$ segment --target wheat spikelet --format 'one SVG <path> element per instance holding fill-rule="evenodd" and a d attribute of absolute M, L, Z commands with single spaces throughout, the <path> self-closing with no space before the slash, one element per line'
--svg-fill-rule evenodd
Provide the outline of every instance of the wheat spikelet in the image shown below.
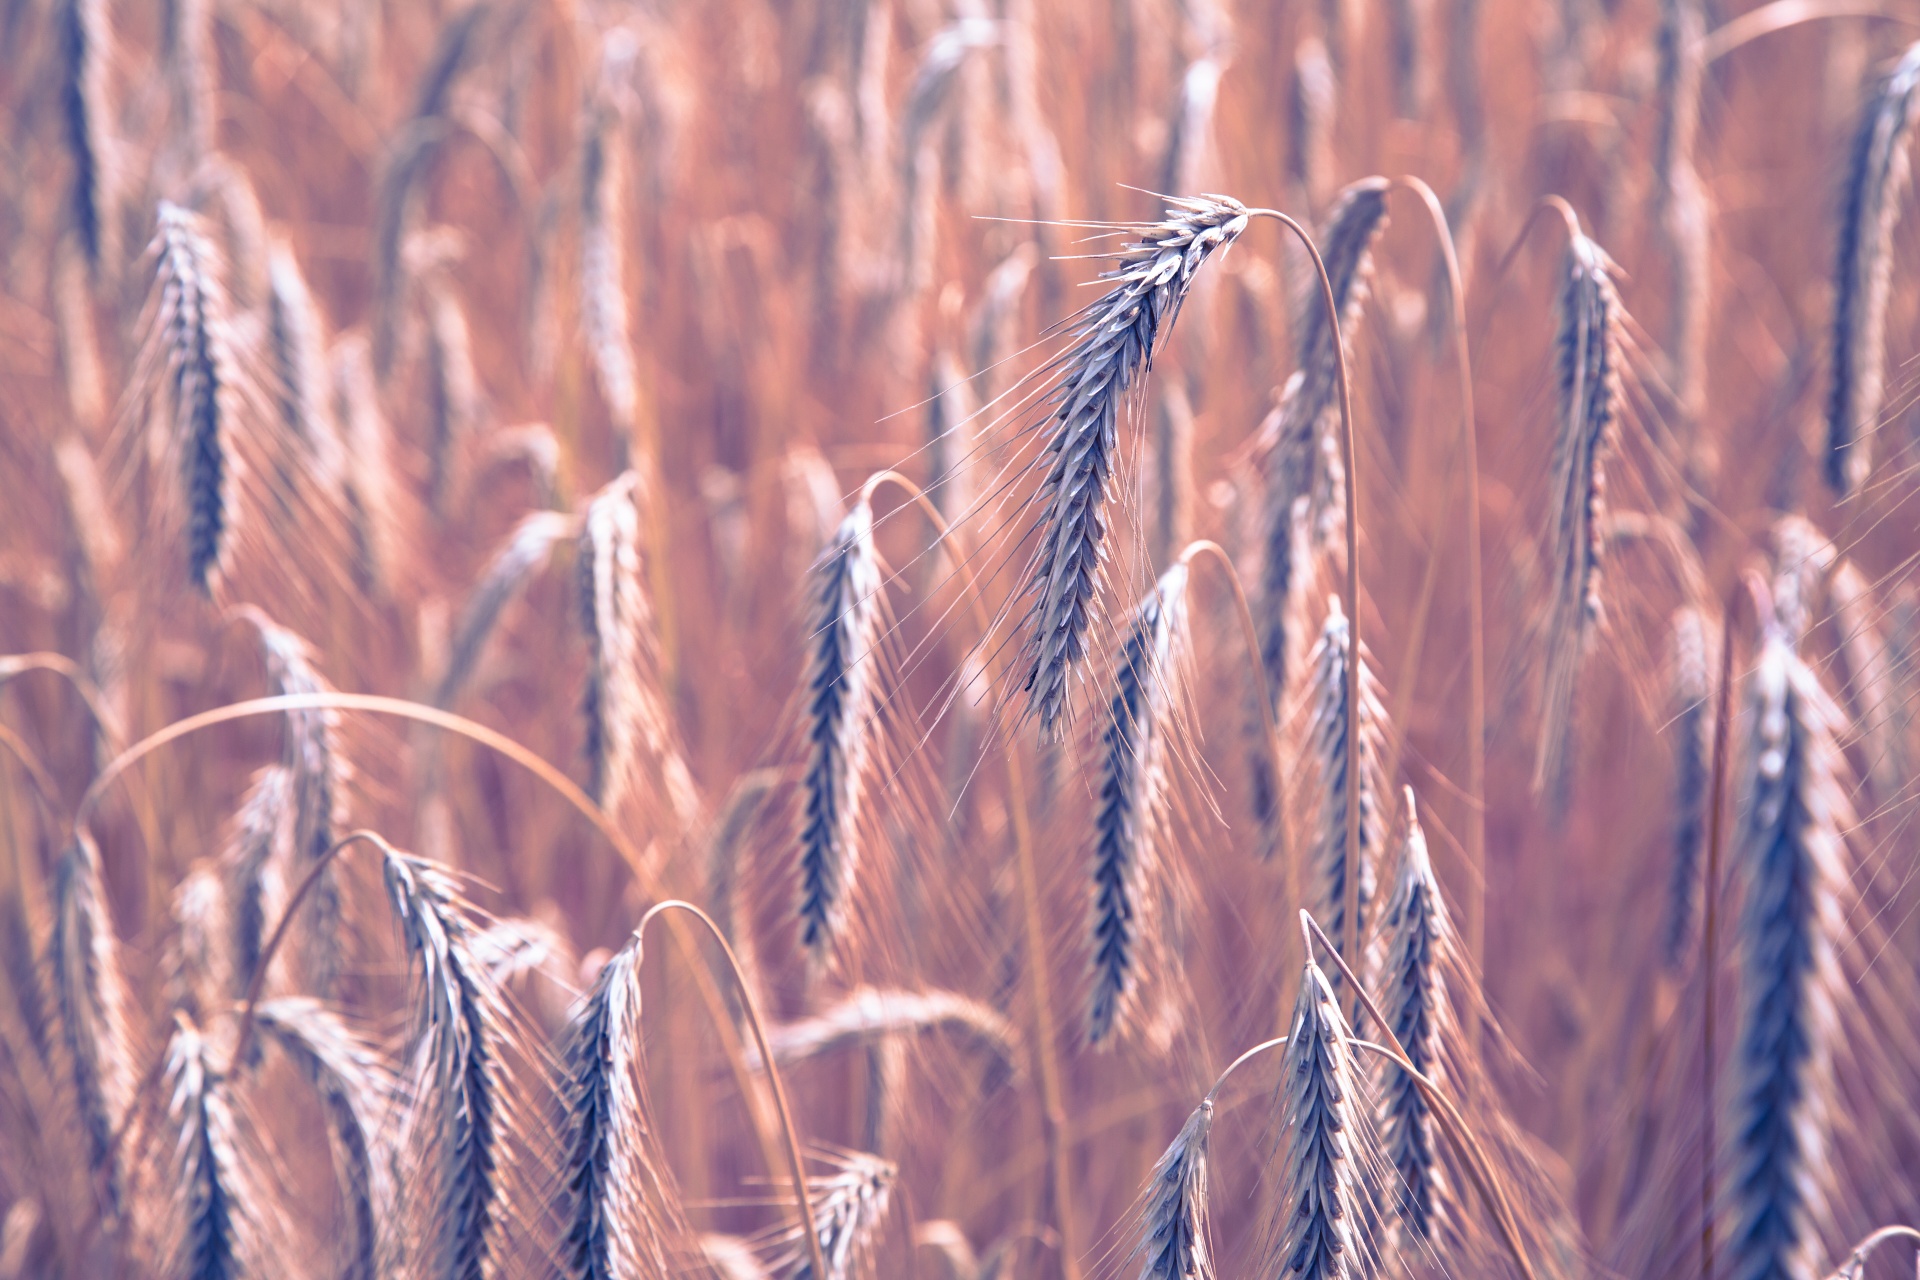
<path fill-rule="evenodd" d="M 1089 1042 L 1099 1045 L 1125 1026 L 1137 1003 L 1147 937 L 1152 927 L 1154 878 L 1167 819 L 1167 752 L 1183 676 L 1180 664 L 1187 637 L 1185 595 L 1189 574 L 1185 563 L 1174 564 L 1135 610 L 1117 662 L 1108 723 L 1104 731 L 1094 826 L 1091 919 L 1092 976 L 1088 1017 Z"/>
<path fill-rule="evenodd" d="M 217 152 L 192 161 L 192 177 L 186 204 L 203 219 L 209 240 L 215 245 L 226 270 L 222 280 L 233 313 L 252 312 L 267 302 L 270 237 L 260 199 L 245 169 Z"/>
<path fill-rule="evenodd" d="M 1871 468 L 1870 437 L 1877 430 L 1884 393 L 1886 311 L 1892 283 L 1892 236 L 1910 178 L 1909 148 L 1920 97 L 1920 45 L 1911 45 L 1869 101 L 1857 126 L 1843 198 L 1834 272 L 1835 299 L 1831 341 L 1833 379 L 1828 399 L 1824 474 L 1829 485 L 1840 495 L 1853 494 L 1863 485 Z"/>
<path fill-rule="evenodd" d="M 187 518 L 187 567 L 190 580 L 203 594 L 210 594 L 227 562 L 238 512 L 235 502 L 236 459 L 231 442 L 234 377 L 217 262 L 194 214 L 164 201 L 160 206 L 155 242 L 156 340 L 165 360 L 167 437 L 162 453 L 177 466 Z"/>
<path fill-rule="evenodd" d="M 808 667 L 804 687 L 810 756 L 803 784 L 804 808 L 798 843 L 801 888 L 798 909 L 803 944 L 818 958 L 841 928 L 859 856 L 859 825 L 878 699 L 877 665 L 882 582 L 872 541 L 872 511 L 863 501 L 847 516 L 809 574 Z"/>
<path fill-rule="evenodd" d="M 267 324 L 274 376 L 273 385 L 282 424 L 297 444 L 301 457 L 330 501 L 338 493 L 345 467 L 338 434 L 324 400 L 323 326 L 296 257 L 284 239 L 275 239 L 268 255 Z"/>
<path fill-rule="evenodd" d="M 1792 650 L 1799 652 L 1819 616 L 1818 600 L 1821 589 L 1837 562 L 1838 552 L 1829 539 L 1804 516 L 1786 515 L 1776 521 L 1771 531 L 1773 550 L 1770 589 L 1773 619 Z"/>
<path fill-rule="evenodd" d="M 394 1094 L 394 1082 L 373 1048 L 354 1035 L 329 1008 L 305 997 L 287 997 L 257 1005 L 254 1024 L 262 1036 L 276 1045 L 316 1090 L 325 1116 L 336 1184 L 346 1206 L 346 1233 L 338 1251 L 342 1280 L 376 1280 L 393 1195 L 380 1143 L 380 1128 L 387 1104 Z"/>
<path fill-rule="evenodd" d="M 295 779 L 284 766 L 270 766 L 257 772 L 233 820 L 228 838 L 219 858 L 231 917 L 228 940 L 231 971 L 228 994 L 243 997 L 252 984 L 261 962 L 271 903 L 278 897 L 282 868 L 291 864 Z"/>
<path fill-rule="evenodd" d="M 162 956 L 163 987 L 169 1004 L 192 1018 L 205 1017 L 221 1007 L 232 987 L 231 954 L 225 946 L 227 897 L 220 873 L 212 864 L 202 859 L 174 887 L 170 912 L 174 927 Z"/>
<path fill-rule="evenodd" d="M 1821 1246 L 1815 1224 L 1823 1219 L 1832 1173 L 1827 1154 L 1833 1047 L 1844 985 L 1835 949 L 1845 927 L 1840 897 L 1849 880 L 1844 830 L 1850 820 L 1834 735 L 1840 717 L 1810 669 L 1795 655 L 1787 635 L 1775 626 L 1766 638 L 1749 681 L 1748 789 L 1733 855 L 1745 887 L 1738 927 L 1741 968 L 1739 1028 L 1732 1068 L 1735 1122 L 1726 1190 L 1734 1220 L 1728 1243 L 1730 1274 L 1737 1280 L 1800 1280 L 1817 1275 Z"/>
<path fill-rule="evenodd" d="M 772 1272 L 759 1257 L 750 1241 L 736 1236 L 708 1233 L 701 1236 L 699 1241 L 703 1259 L 720 1280 L 772 1280 Z"/>
<path fill-rule="evenodd" d="M 1376 968 L 1369 938 L 1378 864 L 1383 853 L 1383 742 L 1387 721 L 1363 648 L 1360 669 L 1359 741 L 1349 741 L 1347 724 L 1349 624 L 1336 597 L 1329 597 L 1328 613 L 1320 641 L 1311 656 L 1313 709 L 1309 732 L 1320 783 L 1319 805 L 1309 860 L 1312 887 L 1308 898 L 1337 950 L 1365 983 Z M 1349 787 L 1358 786 L 1359 849 L 1350 851 L 1345 819 Z M 1358 918 L 1348 921 L 1348 900 L 1354 901 Z M 1345 980 L 1336 974 L 1336 987 Z"/>
<path fill-rule="evenodd" d="M 1214 1120 L 1214 1105 L 1211 1098 L 1204 1100 L 1189 1117 L 1173 1142 L 1156 1162 L 1138 1213 L 1138 1238 L 1128 1262 L 1140 1260 L 1139 1280 L 1214 1280 L 1215 1270 L 1208 1230 L 1208 1140 Z"/>
<path fill-rule="evenodd" d="M 471 951 L 472 931 L 460 909 L 457 889 L 434 865 L 390 850 L 384 859 L 384 877 L 390 904 L 421 978 L 419 1014 L 430 1097 L 439 1123 L 426 1164 L 433 1181 L 423 1249 L 432 1274 L 460 1280 L 485 1276 L 494 1257 L 500 1192 L 498 1150 L 504 1146 L 501 1049 L 503 1034 L 498 997 Z"/>
<path fill-rule="evenodd" d="M 434 705 L 449 707 L 471 677 L 486 643 L 506 606 L 520 593 L 532 575 L 545 565 L 554 546 L 577 535 L 580 523 L 576 517 L 560 512 L 536 511 L 523 518 L 485 568 L 454 625 L 445 667 L 435 692 Z"/>
<path fill-rule="evenodd" d="M 892 1163 L 868 1154 L 848 1152 L 828 1158 L 834 1170 L 830 1175 L 808 1178 L 814 1212 L 814 1227 L 828 1275 L 823 1280 L 849 1280 L 869 1254 L 887 1213 L 897 1170 Z M 817 1280 L 803 1243 L 794 1238 L 776 1267 L 783 1280 Z"/>
<path fill-rule="evenodd" d="M 1663 960 L 1669 972 L 1678 972 L 1693 948 L 1703 894 L 1701 862 L 1706 834 L 1710 787 L 1712 720 L 1711 698 L 1715 647 L 1701 611 L 1690 604 L 1675 611 L 1670 621 L 1667 665 L 1669 729 L 1673 743 L 1673 840 L 1666 919 L 1663 934 Z"/>
<path fill-rule="evenodd" d="M 380 410 L 367 339 L 357 334 L 340 338 L 329 351 L 332 412 L 345 453 L 344 499 L 349 517 L 354 582 L 363 592 L 385 589 L 390 583 L 398 549 L 393 528 L 394 485 L 390 462 L 387 424 Z"/>
<path fill-rule="evenodd" d="M 1269 458 L 1263 507 L 1263 561 L 1260 596 L 1263 658 L 1276 708 L 1289 687 L 1289 623 L 1298 582 L 1305 570 L 1298 545 L 1299 503 L 1306 499 L 1314 547 L 1325 548 L 1335 543 L 1344 514 L 1344 467 L 1334 440 L 1339 388 L 1335 332 L 1317 292 L 1304 300 L 1296 321 L 1296 371 L 1283 392 L 1272 427 L 1275 443 Z M 1388 181 L 1369 177 L 1344 189 L 1327 217 L 1320 239 L 1337 315 L 1340 340 L 1349 353 L 1372 276 L 1372 247 L 1386 227 Z"/>
<path fill-rule="evenodd" d="M 1408 827 L 1393 888 L 1383 916 L 1386 956 L 1381 983 L 1382 1011 L 1413 1067 L 1433 1081 L 1445 1075 L 1443 1047 L 1458 1036 L 1445 976 L 1453 960 L 1454 935 L 1416 813 L 1412 788 L 1404 791 Z M 1382 1144 L 1399 1180 L 1390 1197 L 1398 1204 L 1403 1230 L 1417 1242 L 1433 1239 L 1448 1215 L 1449 1188 L 1438 1155 L 1430 1106 L 1410 1075 L 1395 1063 L 1385 1065 L 1380 1106 Z M 1402 1241 L 1402 1256 L 1415 1256 L 1411 1241 Z"/>
<path fill-rule="evenodd" d="M 122 1211 L 122 1178 L 115 1136 L 129 1101 L 127 1028 L 124 1019 L 126 987 L 102 883 L 99 851 L 90 836 L 79 830 L 58 863 L 55 880 L 53 922 L 49 945 L 52 986 L 79 1117 L 87 1140 L 87 1169 L 100 1188 L 108 1217 L 117 1219 Z"/>
<path fill-rule="evenodd" d="M 576 555 L 581 623 L 589 645 L 590 661 L 584 704 L 590 792 L 604 809 L 615 809 L 629 787 L 636 748 L 634 738 L 642 694 L 641 649 L 651 632 L 651 612 L 641 575 L 638 513 L 635 505 L 636 473 L 628 471 L 588 502 Z"/>
<path fill-rule="evenodd" d="M 566 1052 L 567 1153 L 565 1158 L 566 1224 L 563 1258 L 565 1275 L 582 1280 L 609 1280 L 616 1276 L 669 1277 L 672 1273 L 659 1226 L 659 1179 L 646 1150 L 648 1118 L 635 1071 L 640 1050 L 639 1029 L 638 942 L 634 939 L 605 964 L 575 1015 Z"/>
<path fill-rule="evenodd" d="M 1534 791 L 1561 800 L 1566 782 L 1573 707 L 1581 666 L 1604 619 L 1602 561 L 1605 542 L 1605 466 L 1617 438 L 1621 399 L 1623 312 L 1611 278 L 1616 266 L 1593 240 L 1576 233 L 1563 260 L 1556 309 L 1555 364 L 1557 380 L 1557 415 L 1549 521 L 1550 552 L 1554 578 L 1547 632 L 1541 727 L 1533 780 Z"/>
<path fill-rule="evenodd" d="M 1360 1115 L 1356 1109 L 1358 1082 L 1347 1042 L 1348 1030 L 1332 988 L 1316 963 L 1307 963 L 1290 1028 L 1277 1101 L 1280 1142 L 1274 1250 L 1265 1269 L 1269 1274 L 1291 1274 L 1303 1280 L 1347 1280 L 1366 1275 L 1355 1143 Z"/>
<path fill-rule="evenodd" d="M 1108 554 L 1105 538 L 1118 448 L 1117 425 L 1122 402 L 1172 328 L 1198 270 L 1210 255 L 1231 245 L 1248 225 L 1245 207 L 1228 196 L 1173 200 L 1162 222 L 1134 226 L 1135 241 L 1117 254 L 1115 265 L 1102 278 L 1112 283 L 1107 293 L 1075 315 L 1072 345 L 1048 366 L 1047 375 L 1057 379 L 1049 398 L 1054 408 L 1044 427 L 1046 474 L 1032 501 L 1041 508 L 1039 542 L 1028 569 L 1028 632 L 1023 651 L 1030 714 L 1038 719 L 1043 741 L 1063 742 L 1070 714 L 1070 682 L 1083 658 Z"/>
<path fill-rule="evenodd" d="M 63 131 L 72 168 L 70 206 L 72 219 L 86 262 L 97 280 L 116 255 L 110 124 L 111 116 L 106 99 L 106 72 L 110 61 L 108 8 L 104 0 L 60 0 L 54 11 L 60 60 L 60 100 Z"/>
<path fill-rule="evenodd" d="M 252 1225 L 233 1115 L 222 1079 L 209 1059 L 209 1047 L 189 1018 L 176 1014 L 176 1029 L 168 1048 L 165 1086 L 169 1092 L 168 1115 L 177 1132 L 170 1226 L 174 1234 L 167 1274 L 199 1280 L 225 1280 L 242 1275 L 252 1255 L 247 1236 Z"/>

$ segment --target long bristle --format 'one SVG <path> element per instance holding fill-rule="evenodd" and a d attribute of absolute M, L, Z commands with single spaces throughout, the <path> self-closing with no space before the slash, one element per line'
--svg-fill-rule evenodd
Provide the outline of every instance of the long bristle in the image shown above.
<path fill-rule="evenodd" d="M 1138 227 L 1136 241 L 1117 255 L 1116 265 L 1102 278 L 1114 282 L 1109 292 L 1077 314 L 1072 346 L 1056 360 L 1058 381 L 1049 398 L 1055 408 L 1044 426 L 1046 475 L 1032 501 L 1040 508 L 1040 538 L 1027 572 L 1028 632 L 1022 653 L 1029 710 L 1046 742 L 1063 741 L 1071 711 L 1071 682 L 1084 658 L 1109 554 L 1106 537 L 1118 452 L 1118 422 L 1126 395 L 1147 369 L 1174 322 L 1200 267 L 1217 250 L 1228 248 L 1248 226 L 1245 206 L 1225 196 L 1173 201 L 1163 221 Z"/>

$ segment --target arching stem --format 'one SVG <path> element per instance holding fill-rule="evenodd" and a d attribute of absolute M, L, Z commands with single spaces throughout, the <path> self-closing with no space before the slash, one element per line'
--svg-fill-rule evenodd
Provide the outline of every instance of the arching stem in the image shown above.
<path fill-rule="evenodd" d="M 1054 1221 L 1060 1240 L 1059 1256 L 1065 1280 L 1080 1280 L 1067 1162 L 1066 1117 L 1056 1052 L 1056 1040 L 1044 941 L 1044 925 L 1023 772 L 1015 744 L 1010 742 L 1003 754 L 1006 770 L 1009 821 L 1013 834 L 1022 905 L 1025 961 L 1035 1025 L 1032 1051 L 1038 1079 Z M 890 483 L 900 487 L 928 518 L 958 570 L 969 607 L 982 638 L 990 632 L 990 616 L 966 558 L 950 526 L 919 486 L 899 472 L 888 469 L 874 473 L 861 487 L 861 501 L 868 504 L 881 486 Z"/>

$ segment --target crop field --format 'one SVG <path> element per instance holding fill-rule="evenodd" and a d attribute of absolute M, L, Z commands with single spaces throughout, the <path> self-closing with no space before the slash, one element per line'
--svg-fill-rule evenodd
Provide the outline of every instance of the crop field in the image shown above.
<path fill-rule="evenodd" d="M 0 1279 L 670 1280 L 1893 1280 L 1920 1241 L 1920 217 L 1910 217 L 1920 26 L 1912 0 L 0 0 Z"/>

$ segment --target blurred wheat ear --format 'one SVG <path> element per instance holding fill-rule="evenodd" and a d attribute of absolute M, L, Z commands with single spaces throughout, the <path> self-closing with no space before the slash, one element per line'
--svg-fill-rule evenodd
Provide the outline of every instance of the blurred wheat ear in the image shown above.
<path fill-rule="evenodd" d="M 56 871 L 49 951 L 54 993 L 77 1111 L 87 1142 L 87 1170 L 100 1188 L 107 1217 L 117 1221 L 124 1210 L 121 1153 L 116 1138 L 130 1100 L 129 1041 L 125 1018 L 126 988 L 117 941 L 107 909 L 98 848 L 88 834 L 79 830 L 61 858 Z"/>
<path fill-rule="evenodd" d="M 1690 604 L 1675 611 L 1669 624 L 1668 671 L 1670 734 L 1673 745 L 1673 844 L 1662 958 L 1669 972 L 1677 974 L 1693 951 L 1703 897 L 1702 864 L 1710 789 L 1712 722 L 1711 692 L 1712 672 L 1716 670 L 1715 645 L 1702 612 Z"/>
<path fill-rule="evenodd" d="M 1892 285 L 1892 236 L 1910 180 L 1910 144 L 1920 98 L 1920 43 L 1909 48 L 1868 102 L 1857 127 L 1843 196 L 1834 275 L 1835 297 L 1831 337 L 1832 383 L 1828 400 L 1824 474 L 1829 485 L 1840 495 L 1854 494 L 1864 484 L 1871 467 L 1870 437 L 1878 428 L 1885 387 L 1886 312 Z"/>
<path fill-rule="evenodd" d="M 1320 641 L 1313 654 L 1311 744 L 1320 784 L 1310 861 L 1310 898 L 1336 949 L 1365 982 L 1371 983 L 1377 957 L 1372 939 L 1372 918 L 1378 870 L 1384 848 L 1383 747 L 1387 719 L 1363 651 L 1360 667 L 1359 740 L 1349 739 L 1348 699 L 1354 695 L 1348 682 L 1350 629 L 1337 597 L 1329 597 L 1329 610 Z M 1358 788 L 1359 848 L 1349 848 L 1346 818 L 1349 788 Z"/>
<path fill-rule="evenodd" d="M 106 97 L 106 73 L 111 60 L 109 10 L 104 0 L 59 0 L 54 10 L 60 61 L 60 103 L 64 137 L 72 170 L 70 206 L 72 219 L 86 262 L 96 281 L 115 262 L 117 247 L 114 201 L 111 113 Z"/>
<path fill-rule="evenodd" d="M 1443 1044 L 1459 1035 L 1445 977 L 1456 963 L 1457 943 L 1417 816 L 1414 794 L 1410 787 L 1403 792 L 1407 832 L 1382 924 L 1386 953 L 1382 982 L 1383 1013 L 1414 1069 L 1444 1088 Z M 1431 1107 L 1411 1076 L 1395 1062 L 1387 1062 L 1382 1070 L 1381 1139 L 1399 1182 L 1387 1195 L 1398 1206 L 1403 1235 L 1399 1251 L 1407 1260 L 1418 1256 L 1418 1246 L 1436 1237 L 1449 1214 L 1450 1189 L 1438 1157 Z"/>
<path fill-rule="evenodd" d="M 1037 720 L 1043 741 L 1064 741 L 1071 712 L 1072 681 L 1086 655 L 1088 633 L 1097 610 L 1109 550 L 1105 539 L 1118 450 L 1118 421 L 1124 399 L 1171 330 L 1199 269 L 1215 251 L 1229 247 L 1247 227 L 1246 207 L 1226 196 L 1173 200 L 1163 221 L 1136 227 L 1137 240 L 1116 255 L 1116 265 L 1103 276 L 1113 287 L 1070 321 L 1074 342 L 1039 371 L 1053 409 L 1044 426 L 1043 479 L 1031 501 L 1038 506 L 1039 543 L 1027 568 L 1027 634 L 1022 651 L 1029 714 Z"/>

